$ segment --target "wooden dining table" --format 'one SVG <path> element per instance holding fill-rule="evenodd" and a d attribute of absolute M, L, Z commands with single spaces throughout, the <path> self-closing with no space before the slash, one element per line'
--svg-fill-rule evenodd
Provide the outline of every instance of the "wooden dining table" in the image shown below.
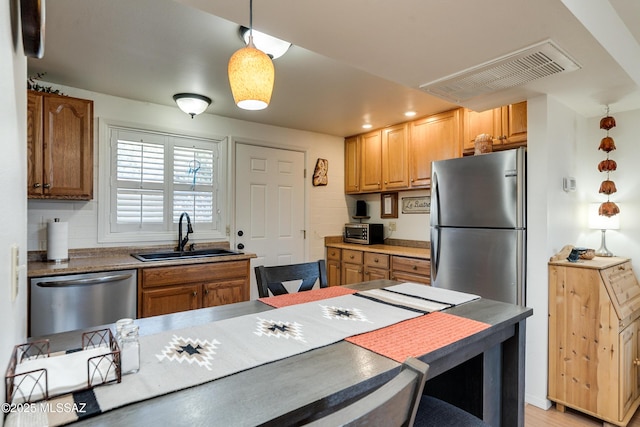
<path fill-rule="evenodd" d="M 358 398 L 391 379 L 399 372 L 401 363 L 346 341 L 339 342 L 237 373 L 196 386 L 135 403 L 75 422 L 74 426 L 156 426 L 167 425 L 216 426 L 299 425 L 333 410 Z M 530 308 L 480 298 L 480 299 L 444 310 L 448 313 L 488 324 L 489 328 L 417 357 L 430 366 L 425 392 L 448 400 L 481 417 L 492 426 L 524 426 L 525 319 L 533 314 Z M 142 336 L 199 325 L 239 316 L 274 310 L 271 306 L 257 300 L 147 318 L 136 319 Z M 76 331 L 49 336 L 52 351 L 70 348 L 79 336 Z M 376 280 L 347 286 L 357 290 L 375 289 L 398 284 L 388 280 Z"/>

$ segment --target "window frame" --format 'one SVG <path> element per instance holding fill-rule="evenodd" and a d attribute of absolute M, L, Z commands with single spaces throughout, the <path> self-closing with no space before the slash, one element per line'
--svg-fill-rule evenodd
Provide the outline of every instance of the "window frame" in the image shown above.
<path fill-rule="evenodd" d="M 201 135 L 154 127 L 146 125 L 127 123 L 104 119 L 99 119 L 98 127 L 99 131 L 98 139 L 99 143 L 98 160 L 99 167 L 97 200 L 98 204 L 98 243 L 121 244 L 157 243 L 173 243 L 177 241 L 178 224 L 173 222 L 173 206 L 168 206 L 165 200 L 164 210 L 168 223 L 168 230 L 163 224 L 161 230 L 154 230 L 142 231 L 138 230 L 122 231 L 112 230 L 112 222 L 115 218 L 115 191 L 117 178 L 114 174 L 113 156 L 111 137 L 111 129 L 118 129 L 131 132 L 140 132 L 157 135 L 179 141 L 192 140 L 206 144 L 217 144 L 218 157 L 217 162 L 217 168 L 214 172 L 214 205 L 218 207 L 213 214 L 217 219 L 217 228 L 198 227 L 198 223 L 192 218 L 194 232 L 190 237 L 192 241 L 209 241 L 228 240 L 230 201 L 228 195 L 230 182 L 228 178 L 228 138 L 224 136 Z M 173 164 L 168 171 L 167 153 L 169 149 L 165 147 L 165 175 L 164 180 L 173 180 Z M 164 145 L 172 150 L 173 144 Z"/>

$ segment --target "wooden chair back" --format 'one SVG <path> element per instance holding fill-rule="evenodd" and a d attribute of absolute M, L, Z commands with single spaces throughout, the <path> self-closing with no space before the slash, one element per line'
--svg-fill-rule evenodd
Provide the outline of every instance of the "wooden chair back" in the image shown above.
<path fill-rule="evenodd" d="M 319 287 L 322 288 L 328 287 L 325 261 L 323 259 L 313 262 L 270 267 L 260 266 L 255 267 L 255 272 L 259 296 L 262 298 L 270 296 L 269 291 L 274 295 L 286 294 L 288 291 L 282 283 L 297 280 L 303 280 L 300 285 L 298 291 L 306 291 L 311 289 L 318 280 L 319 282 Z"/>

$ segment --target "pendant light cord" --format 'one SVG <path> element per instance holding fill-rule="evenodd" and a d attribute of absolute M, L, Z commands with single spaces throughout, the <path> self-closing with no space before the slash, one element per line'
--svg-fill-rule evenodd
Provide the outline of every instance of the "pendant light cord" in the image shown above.
<path fill-rule="evenodd" d="M 250 0 L 250 28 L 249 26 L 250 34 L 250 41 L 252 38 L 252 4 L 253 0 Z"/>

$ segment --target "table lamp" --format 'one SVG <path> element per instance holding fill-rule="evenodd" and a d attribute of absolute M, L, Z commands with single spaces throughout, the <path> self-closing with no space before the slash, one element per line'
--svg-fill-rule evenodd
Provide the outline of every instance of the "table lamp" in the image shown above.
<path fill-rule="evenodd" d="M 607 249 L 605 237 L 606 230 L 620 229 L 619 214 L 609 217 L 603 215 L 599 215 L 599 203 L 593 203 L 589 205 L 588 220 L 589 228 L 601 230 L 602 234 L 600 247 L 594 255 L 604 257 L 610 257 L 614 255 Z"/>

